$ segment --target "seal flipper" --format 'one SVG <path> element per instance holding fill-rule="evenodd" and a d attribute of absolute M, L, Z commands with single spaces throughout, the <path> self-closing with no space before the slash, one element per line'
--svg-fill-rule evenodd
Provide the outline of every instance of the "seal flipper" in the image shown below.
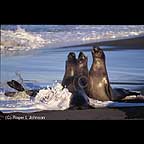
<path fill-rule="evenodd" d="M 137 95 L 135 96 L 140 95 L 140 93 L 132 91 L 122 88 L 115 88 L 113 89 L 112 90 L 112 91 L 114 98 L 115 101 L 121 100 L 128 96 Z"/>
<path fill-rule="evenodd" d="M 10 81 L 8 81 L 7 84 L 12 88 L 18 91 L 24 91 L 25 90 L 23 86 L 18 82 L 14 80 Z"/>

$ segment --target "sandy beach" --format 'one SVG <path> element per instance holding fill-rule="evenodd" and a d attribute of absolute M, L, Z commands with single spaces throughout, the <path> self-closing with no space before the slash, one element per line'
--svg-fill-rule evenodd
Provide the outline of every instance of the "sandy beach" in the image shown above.
<path fill-rule="evenodd" d="M 83 110 L 74 110 L 56 111 L 45 111 L 30 113 L 21 113 L 15 112 L 17 113 L 12 113 L 0 114 L 1 115 L 1 119 L 10 120 L 144 120 L 144 107 L 132 107 L 130 108 L 102 108 Z"/>

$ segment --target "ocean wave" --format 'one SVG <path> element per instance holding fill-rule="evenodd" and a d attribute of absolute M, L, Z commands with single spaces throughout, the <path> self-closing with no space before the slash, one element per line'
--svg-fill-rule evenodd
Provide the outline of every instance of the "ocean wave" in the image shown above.
<path fill-rule="evenodd" d="M 140 35 L 144 35 L 144 25 L 132 25 L 134 26 L 126 25 L 122 26 L 116 25 L 111 25 L 113 26 L 107 25 L 96 25 L 98 26 L 92 25 L 75 25 L 77 26 L 71 25 L 65 25 L 67 26 L 61 25 L 60 26 L 54 25 L 40 25 L 36 26 L 32 25 L 27 26 L 23 25 L 21 26 L 17 26 L 17 29 L 13 30 L 6 30 L 8 29 L 1 30 L 1 51 L 2 53 L 6 53 L 8 51 L 27 51 L 33 49 L 44 47 L 50 48 L 57 47 L 61 47 L 77 45 L 90 43 L 93 42 L 97 42 L 113 40 L 122 39 L 140 36 Z"/>
<path fill-rule="evenodd" d="M 19 26 L 18 29 L 16 31 L 12 31 L 8 30 L 9 31 L 3 30 L 1 30 L 1 53 L 6 53 L 8 51 L 27 51 L 31 49 L 39 48 L 44 46 L 44 45 L 49 43 L 49 41 L 45 41 L 41 36 L 37 34 L 33 34 L 29 32 L 26 32 L 23 28 L 22 30 Z"/>
<path fill-rule="evenodd" d="M 22 112 L 24 110 L 30 112 L 31 112 L 31 108 L 33 110 L 35 109 L 36 111 L 41 110 L 64 110 L 69 108 L 70 106 L 70 102 L 72 94 L 67 90 L 69 89 L 63 88 L 63 87 L 60 83 L 56 83 L 52 88 L 48 87 L 45 89 L 41 89 L 36 96 L 37 97 L 32 97 L 28 96 L 25 92 L 19 92 L 13 97 L 9 97 L 5 96 L 3 92 L 0 93 L 0 111 L 7 112 L 18 111 Z"/>

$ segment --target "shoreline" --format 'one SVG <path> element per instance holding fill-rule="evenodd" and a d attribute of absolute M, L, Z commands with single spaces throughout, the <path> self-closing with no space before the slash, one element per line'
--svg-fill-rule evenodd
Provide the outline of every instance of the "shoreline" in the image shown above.
<path fill-rule="evenodd" d="M 144 36 L 137 36 L 137 37 L 124 39 L 112 40 L 97 42 L 93 42 L 82 44 L 67 46 L 61 46 L 56 49 L 67 48 L 77 47 L 90 46 L 114 46 L 125 47 L 122 49 L 126 49 L 129 48 L 133 49 L 137 47 L 137 49 L 143 49 L 144 47 Z M 9 48 L 7 49 L 5 49 L 1 47 L 1 49 L 0 54 L 4 55 L 8 55 L 9 53 L 12 54 L 19 53 L 23 53 L 33 50 L 37 49 L 41 49 L 41 47 L 39 48 L 34 48 L 24 49 L 23 47 L 21 48 L 15 48 L 17 47 L 11 48 L 11 46 L 9 50 Z"/>

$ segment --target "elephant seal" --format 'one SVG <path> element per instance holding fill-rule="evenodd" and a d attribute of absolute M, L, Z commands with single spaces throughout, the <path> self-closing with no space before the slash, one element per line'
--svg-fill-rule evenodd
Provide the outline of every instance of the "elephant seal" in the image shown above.
<path fill-rule="evenodd" d="M 18 91 L 19 92 L 25 92 L 27 95 L 35 97 L 39 91 L 40 90 L 26 90 L 20 83 L 15 80 L 12 80 L 7 82 L 8 86 Z M 5 92 L 5 95 L 11 97 L 15 96 L 17 93 L 18 92 Z"/>
<path fill-rule="evenodd" d="M 89 72 L 88 83 L 88 96 L 91 98 L 96 99 L 102 101 L 106 101 L 113 100 L 112 93 L 112 89 L 109 82 L 108 75 L 106 67 L 105 59 L 105 55 L 102 49 L 98 48 L 100 47 L 96 48 L 94 47 L 91 52 L 92 52 L 93 62 Z"/>
<path fill-rule="evenodd" d="M 88 59 L 83 52 L 80 52 L 78 58 L 76 68 L 76 73 L 75 71 L 76 75 L 75 73 L 74 84 L 75 88 L 80 87 L 84 89 L 85 90 L 87 89 L 88 83 L 88 72 L 89 74 L 88 69 L 88 67 L 87 62 L 88 64 Z"/>
<path fill-rule="evenodd" d="M 139 95 L 139 93 L 131 91 L 121 88 L 116 88 L 112 89 L 110 85 L 110 84 L 107 71 L 106 66 L 105 54 L 104 54 L 103 50 L 98 47 L 96 49 L 95 46 L 92 50 L 93 62 L 91 68 L 89 72 L 88 83 L 88 93 L 87 93 L 90 98 L 96 99 L 102 101 L 110 101 L 108 100 L 114 101 L 125 100 L 125 97 L 127 100 L 127 96 L 135 95 Z"/>
<path fill-rule="evenodd" d="M 10 80 L 12 81 L 8 81 L 7 84 L 12 88 L 16 89 L 18 91 L 24 91 L 25 90 L 23 86 L 18 82 L 14 80 Z"/>
<path fill-rule="evenodd" d="M 80 52 L 77 60 L 75 53 L 74 52 L 70 52 L 67 57 L 65 68 L 65 72 L 64 77 L 62 81 L 63 88 L 64 87 L 66 87 L 72 94 L 71 100 L 70 103 L 70 108 L 68 109 L 83 109 L 88 108 L 88 98 L 85 92 L 85 86 L 87 85 L 88 77 L 87 59 L 83 52 Z"/>
<path fill-rule="evenodd" d="M 70 107 L 73 108 L 73 107 L 75 108 L 82 109 L 86 109 L 90 107 L 88 103 L 88 97 L 86 93 L 86 89 L 88 84 L 88 68 L 87 63 L 88 59 L 84 54 L 83 52 L 80 52 L 77 60 L 76 69 L 73 83 L 74 89 L 73 95 L 71 100 Z"/>
<path fill-rule="evenodd" d="M 66 63 L 65 66 L 65 72 L 62 82 L 62 86 L 65 87 L 72 93 L 74 92 L 74 87 L 73 83 L 75 75 L 77 62 L 76 56 L 74 52 L 70 52 L 67 57 Z"/>

